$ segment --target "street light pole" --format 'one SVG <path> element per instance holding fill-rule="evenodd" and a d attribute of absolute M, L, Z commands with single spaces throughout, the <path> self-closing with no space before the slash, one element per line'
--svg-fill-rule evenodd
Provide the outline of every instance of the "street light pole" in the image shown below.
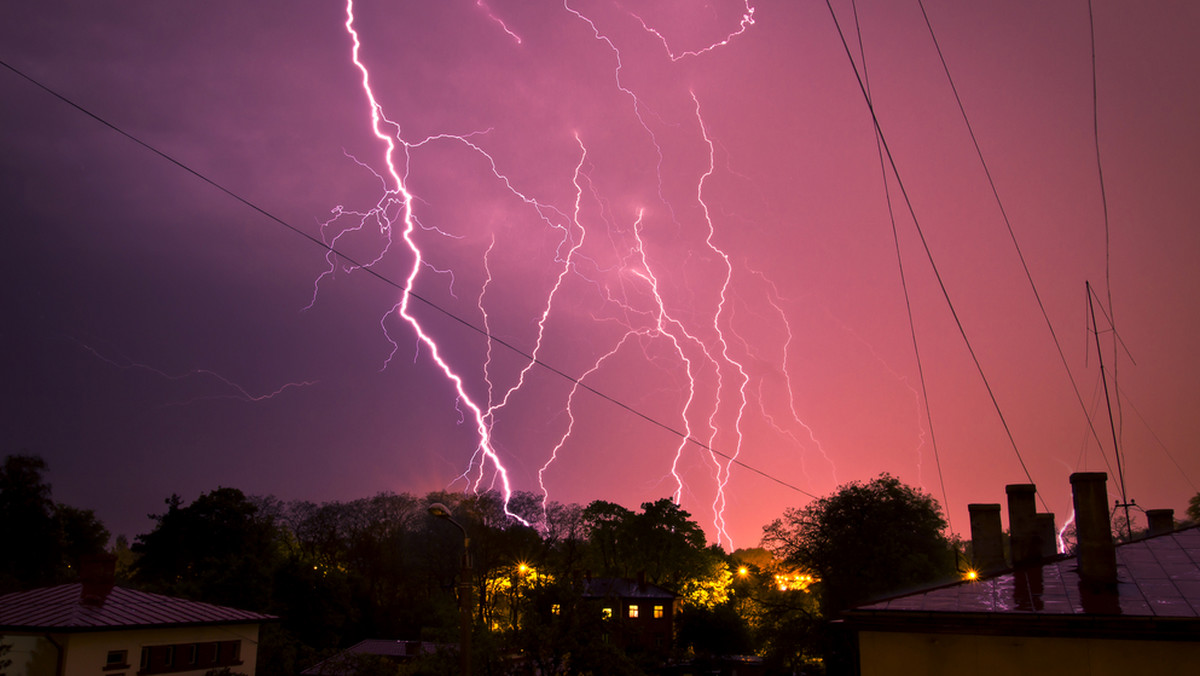
<path fill-rule="evenodd" d="M 433 503 L 428 508 L 428 512 L 433 516 L 447 521 L 459 529 L 463 536 L 463 544 L 462 565 L 459 584 L 460 620 L 460 672 L 462 676 L 470 676 L 470 644 L 472 617 L 472 599 L 471 566 L 469 548 L 469 538 L 464 527 L 452 518 L 449 509 L 441 503 Z"/>

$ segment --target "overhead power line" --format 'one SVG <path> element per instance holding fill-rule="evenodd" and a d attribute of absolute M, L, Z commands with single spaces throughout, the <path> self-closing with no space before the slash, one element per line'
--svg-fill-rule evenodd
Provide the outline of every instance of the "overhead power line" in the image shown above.
<path fill-rule="evenodd" d="M 883 132 L 871 98 L 857 65 L 854 61 L 851 49 L 830 0 L 826 0 L 826 5 L 853 71 L 875 128 L 878 137 L 918 235 L 940 290 L 958 330 L 973 361 L 1021 468 L 1030 483 L 1035 483 L 1017 445 L 1015 438 L 978 357 L 967 335 L 961 320 L 946 287 L 899 171 L 889 145 Z"/>

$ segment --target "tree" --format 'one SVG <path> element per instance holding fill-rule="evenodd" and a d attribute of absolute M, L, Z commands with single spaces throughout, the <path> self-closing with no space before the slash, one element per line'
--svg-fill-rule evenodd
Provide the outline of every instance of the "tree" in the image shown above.
<path fill-rule="evenodd" d="M 935 500 L 924 492 L 906 485 L 888 474 L 882 474 L 868 483 L 853 482 L 839 488 L 833 495 L 819 499 L 800 509 L 788 509 L 783 516 L 764 528 L 764 545 L 785 563 L 814 574 L 818 579 L 822 608 L 826 616 L 878 597 L 954 576 L 956 553 L 953 543 L 945 534 L 946 523 Z"/>
<path fill-rule="evenodd" d="M 72 579 L 82 557 L 103 552 L 109 538 L 109 533 L 91 510 L 78 509 L 52 502 L 50 484 L 42 477 L 48 467 L 42 458 L 30 455 L 9 455 L 0 466 L 0 540 L 12 543 L 20 543 L 20 547 L 11 547 L 0 560 L 0 593 L 19 589 L 50 585 Z"/>
<path fill-rule="evenodd" d="M 1189 504 L 1186 511 L 1188 518 L 1194 523 L 1200 523 L 1200 492 L 1199 492 L 1189 500 Z"/>
<path fill-rule="evenodd" d="M 4 541 L 22 544 L 10 551 L 11 556 L 0 557 L 0 591 L 45 585 L 53 582 L 62 558 L 54 520 L 50 486 L 42 477 L 47 468 L 43 458 L 27 455 L 10 455 L 5 458 L 0 470 L 0 532 Z"/>
<path fill-rule="evenodd" d="M 135 579 L 162 592 L 224 605 L 266 612 L 269 604 L 272 576 L 282 557 L 279 529 L 273 518 L 261 515 L 258 507 L 237 488 L 219 488 L 198 498 L 186 508 L 177 494 L 166 500 L 168 511 L 154 517 L 158 523 L 150 533 L 138 536 L 132 550 L 140 556 L 134 565 Z"/>

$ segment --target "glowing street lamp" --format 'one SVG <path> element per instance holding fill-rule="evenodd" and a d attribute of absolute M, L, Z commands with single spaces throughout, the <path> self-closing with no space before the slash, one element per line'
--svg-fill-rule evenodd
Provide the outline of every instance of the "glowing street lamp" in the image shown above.
<path fill-rule="evenodd" d="M 464 527 L 452 518 L 451 513 L 443 503 L 431 503 L 428 508 L 428 513 L 435 517 L 449 522 L 459 529 L 463 536 L 463 549 L 462 566 L 459 585 L 459 596 L 461 616 L 460 623 L 460 673 L 464 676 L 470 676 L 470 640 L 472 619 L 471 576 L 471 566 L 469 550 L 469 538 Z"/>

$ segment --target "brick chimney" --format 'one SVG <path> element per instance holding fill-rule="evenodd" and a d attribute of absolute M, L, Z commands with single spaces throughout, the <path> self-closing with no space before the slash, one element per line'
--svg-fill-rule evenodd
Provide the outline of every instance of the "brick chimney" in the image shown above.
<path fill-rule="evenodd" d="M 1010 534 L 1010 546 L 1013 568 L 1038 564 L 1041 558 L 1036 527 L 1036 506 L 1035 502 L 1036 488 L 1035 484 L 1011 484 L 1006 486 Z"/>
<path fill-rule="evenodd" d="M 978 572 L 988 574 L 1005 568 L 1002 540 L 1002 530 L 1000 512 L 1001 504 L 968 504 L 972 544 L 973 564 Z"/>
<path fill-rule="evenodd" d="M 1055 522 L 1055 517 L 1053 513 L 1036 513 L 1035 530 L 1037 535 L 1040 555 L 1043 559 L 1054 556 L 1058 553 L 1058 534 Z"/>
<path fill-rule="evenodd" d="M 1081 585 L 1096 590 L 1104 588 L 1115 588 L 1117 581 L 1116 552 L 1112 536 L 1106 487 L 1107 475 L 1102 472 L 1081 472 L 1070 475 L 1073 494 L 1073 501 L 1076 519 L 1078 566 Z"/>
<path fill-rule="evenodd" d="M 1152 536 L 1168 533 L 1174 531 L 1174 522 L 1173 509 L 1152 509 L 1146 511 L 1148 523 L 1149 535 Z"/>
<path fill-rule="evenodd" d="M 82 604 L 90 606 L 102 606 L 108 594 L 114 586 L 117 556 L 111 554 L 103 554 L 89 555 L 82 557 L 80 566 L 81 594 L 80 600 Z"/>

